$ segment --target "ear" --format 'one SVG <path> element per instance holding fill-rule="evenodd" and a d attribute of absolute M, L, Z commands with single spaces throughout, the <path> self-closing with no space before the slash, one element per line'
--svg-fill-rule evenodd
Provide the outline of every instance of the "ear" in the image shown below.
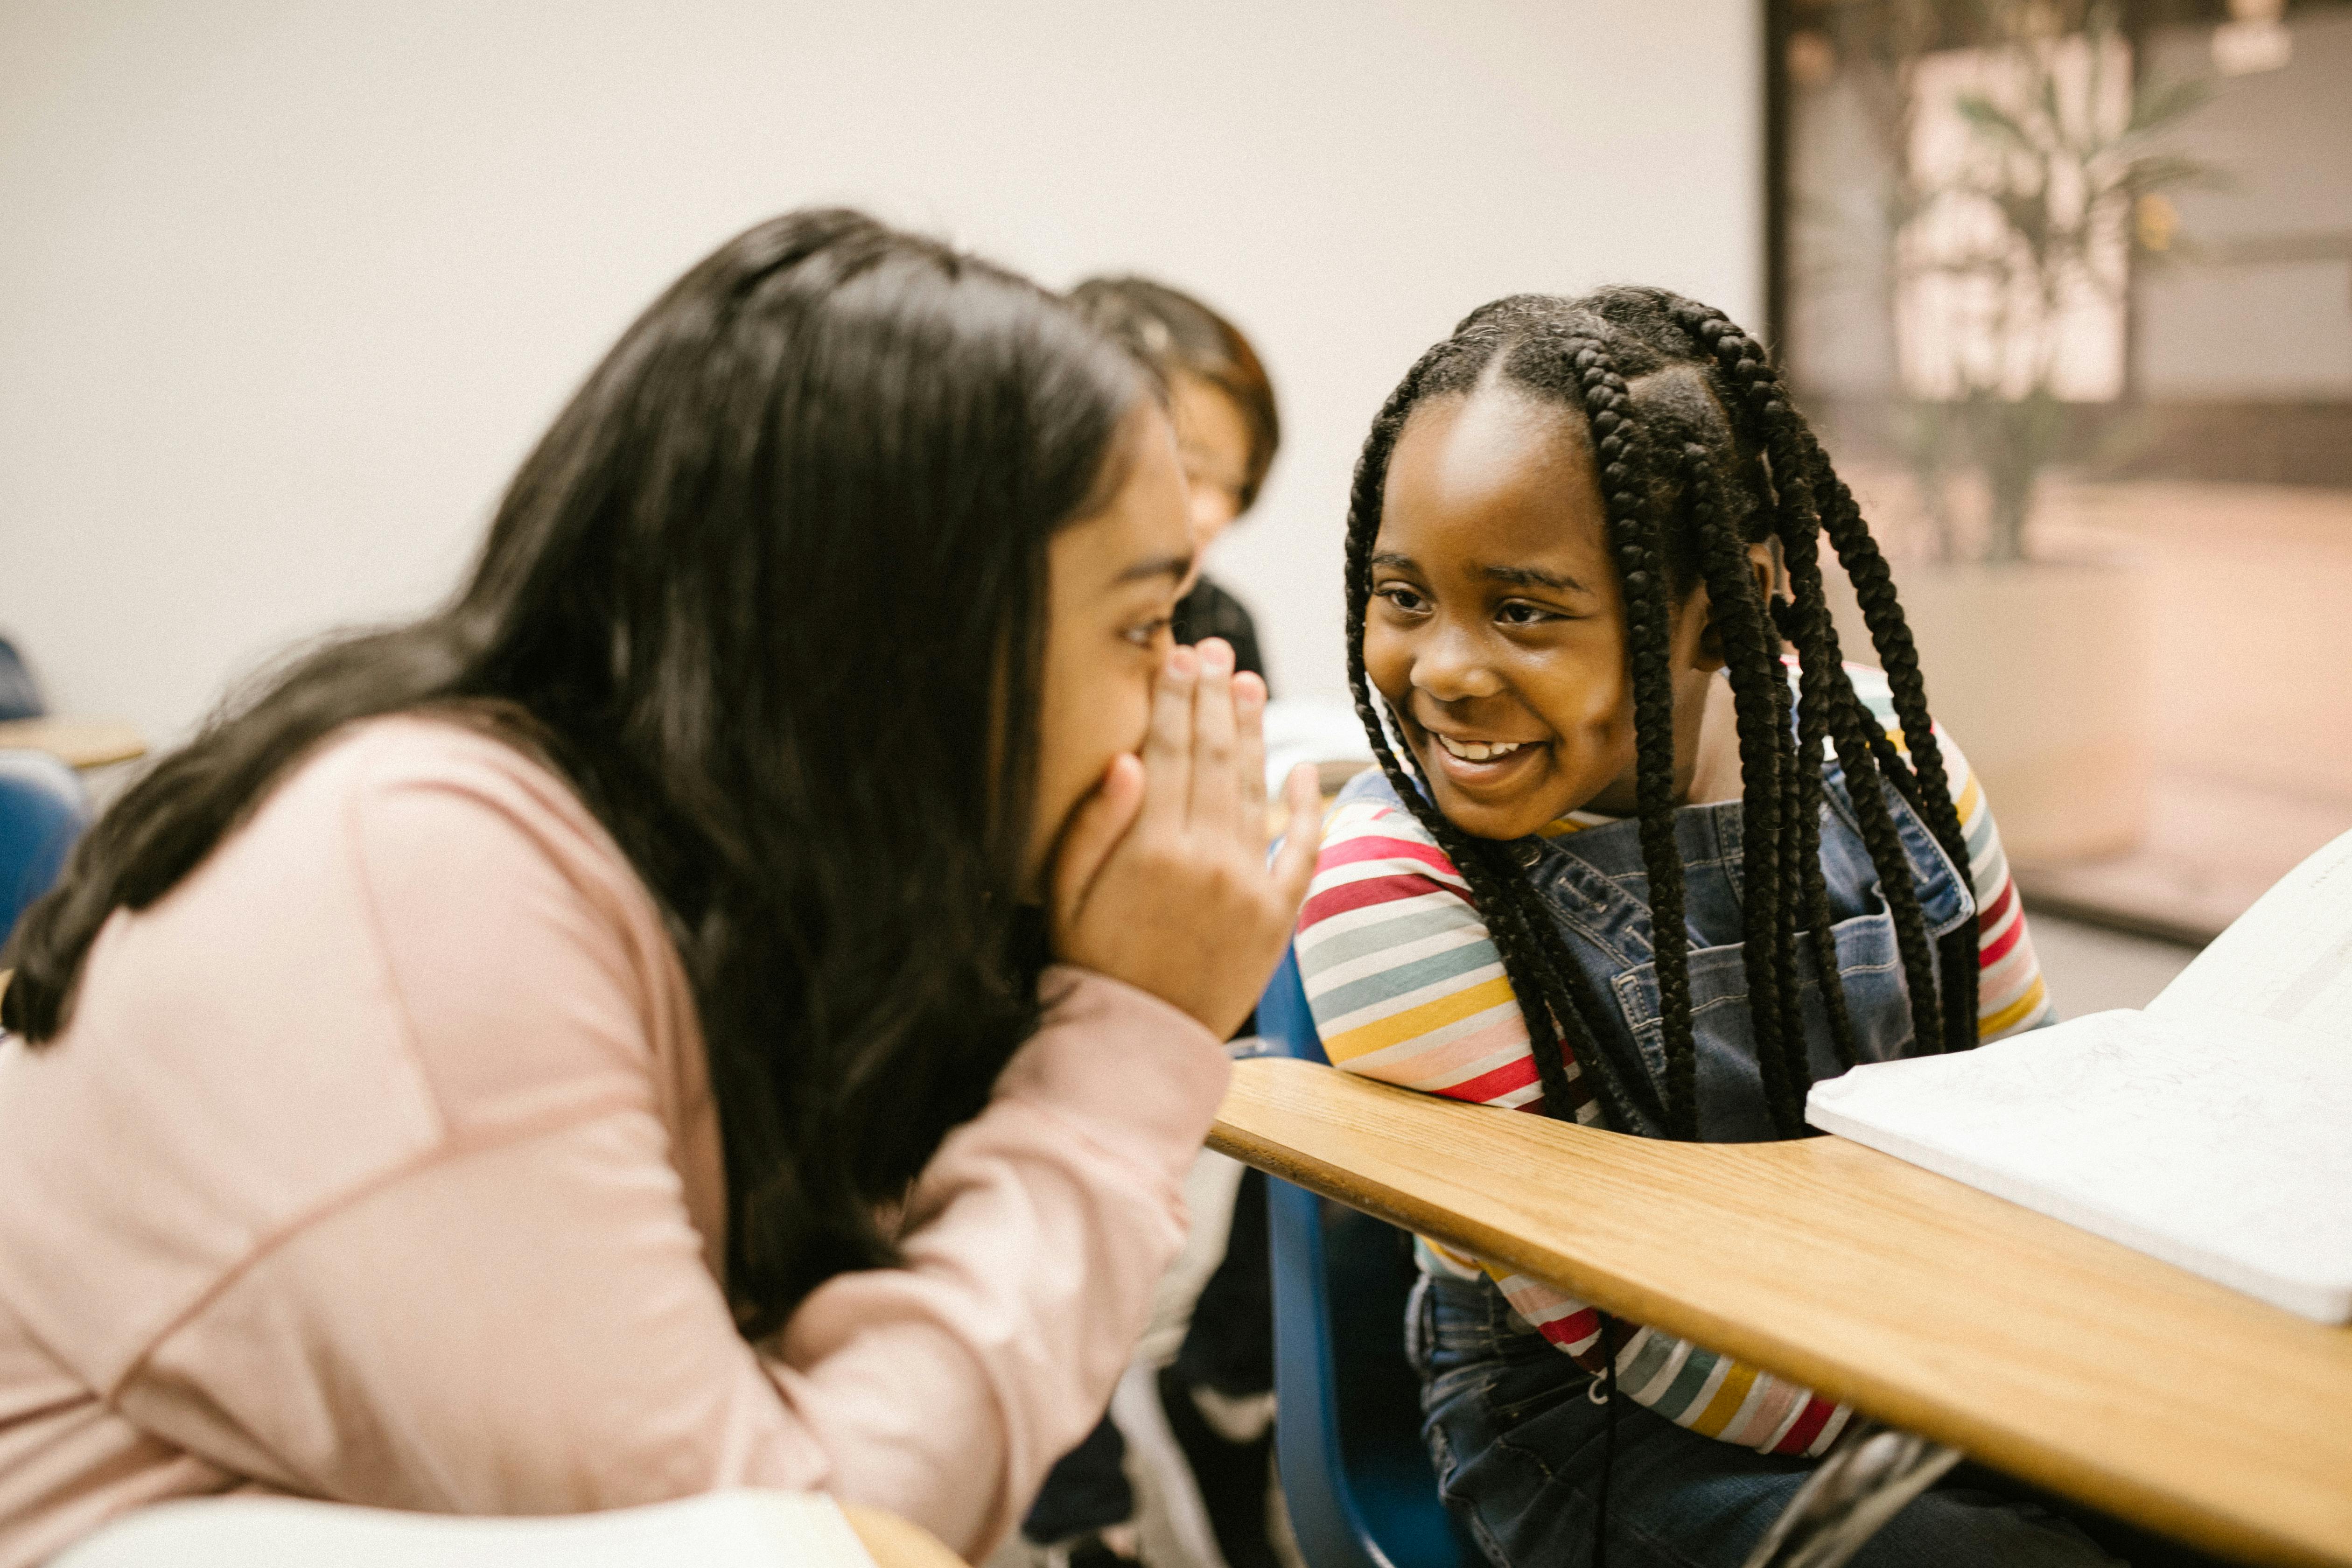
<path fill-rule="evenodd" d="M 1769 606 L 1778 591 L 1785 585 L 1785 575 L 1776 536 L 1749 545 L 1748 552 L 1759 604 Z"/>
<path fill-rule="evenodd" d="M 1691 668 L 1708 675 L 1723 668 L 1727 662 L 1720 635 L 1715 623 L 1711 597 L 1703 583 L 1693 586 L 1682 608 L 1681 626 L 1691 629 L 1676 639 L 1685 664 Z"/>

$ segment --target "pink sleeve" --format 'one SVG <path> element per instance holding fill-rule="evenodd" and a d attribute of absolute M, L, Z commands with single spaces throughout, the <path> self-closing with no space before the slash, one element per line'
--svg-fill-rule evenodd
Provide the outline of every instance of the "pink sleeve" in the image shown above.
<path fill-rule="evenodd" d="M 579 877 L 524 816 L 462 789 L 406 787 L 367 797 L 354 828 L 387 989 L 430 1086 L 444 1136 L 286 1227 L 162 1334 L 115 1393 L 119 1408 L 143 1427 L 227 1468 L 285 1489 L 362 1503 L 444 1511 L 537 1513 L 625 1506 L 733 1484 L 817 1489 L 901 1512 L 976 1559 L 1010 1528 L 1047 1467 L 1097 1419 L 1185 1228 L 1180 1185 L 1224 1086 L 1225 1058 L 1209 1032 L 1161 1002 L 1097 975 L 1054 971 L 1050 1020 L 1005 1069 L 985 1110 L 946 1141 L 909 1198 L 902 1267 L 838 1277 L 815 1291 L 763 1351 L 739 1336 L 689 1210 L 645 1043 L 627 1023 L 646 1015 L 644 966 Z M 267 955 L 229 961 L 227 983 L 268 986 Z M 314 1048 L 333 1049 L 337 1020 L 317 1018 Z"/>

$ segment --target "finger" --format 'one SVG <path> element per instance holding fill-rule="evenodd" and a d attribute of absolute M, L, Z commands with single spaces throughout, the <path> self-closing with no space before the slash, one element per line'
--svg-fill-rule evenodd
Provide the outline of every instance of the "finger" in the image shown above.
<path fill-rule="evenodd" d="M 1172 647 L 1154 686 L 1150 719 L 1141 755 L 1145 776 L 1144 815 L 1150 819 L 1181 822 L 1188 806 L 1192 754 L 1193 700 L 1198 673 L 1198 658 L 1192 647 Z"/>
<path fill-rule="evenodd" d="M 1068 930 L 1076 918 L 1106 861 L 1135 821 L 1144 796 L 1144 768 L 1138 757 L 1123 752 L 1113 759 L 1097 785 L 1073 814 L 1056 849 L 1053 874 L 1055 929 L 1056 934 Z"/>
<path fill-rule="evenodd" d="M 1289 809 L 1287 834 L 1275 863 L 1276 884 L 1294 921 L 1313 877 L 1319 850 L 1321 832 L 1320 800 L 1314 767 L 1303 763 L 1292 770 L 1286 782 L 1286 797 Z"/>
<path fill-rule="evenodd" d="M 1219 638 L 1207 638 L 1195 647 L 1201 667 L 1195 690 L 1190 822 L 1223 833 L 1230 830 L 1240 798 L 1234 768 L 1236 753 L 1236 727 L 1233 689 L 1234 657 L 1231 645 Z"/>
<path fill-rule="evenodd" d="M 1238 821 L 1245 841 L 1262 849 L 1270 829 L 1267 807 L 1264 729 L 1266 693 L 1263 679 L 1244 670 L 1234 678 L 1234 702 L 1236 723 L 1236 773 L 1239 795 Z"/>

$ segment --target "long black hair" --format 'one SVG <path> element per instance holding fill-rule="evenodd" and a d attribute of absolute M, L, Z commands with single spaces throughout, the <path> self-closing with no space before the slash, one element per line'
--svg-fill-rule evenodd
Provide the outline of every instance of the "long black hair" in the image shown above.
<path fill-rule="evenodd" d="M 339 638 L 299 657 L 132 786 L 81 841 L 62 882 L 20 925 L 2 1024 L 37 1045 L 64 1030 L 76 981 L 100 928 L 117 909 L 143 910 L 188 876 L 304 751 L 349 721 L 400 710 L 446 710 L 500 723 L 557 766 L 613 835 L 662 909 L 693 986 L 722 1129 L 729 1202 L 728 1285 L 747 1335 L 766 1332 L 824 1278 L 893 1259 L 876 1207 L 898 1198 L 950 1128 L 979 1111 L 1001 1067 L 1035 1026 L 1043 940 L 1018 905 L 1035 775 L 1049 538 L 1101 504 L 1121 477 L 1120 425 L 1149 384 L 1131 361 L 1055 298 L 1006 270 L 851 212 L 819 209 L 772 219 L 732 239 L 667 289 L 593 372 L 511 481 L 469 580 L 445 608 L 415 623 Z"/>
<path fill-rule="evenodd" d="M 1807 935 L 1839 1059 L 1855 1061 L 1853 1028 L 1835 966 L 1820 852 L 1824 744 L 1833 746 L 1894 921 L 1916 1039 L 1951 1051 L 1977 1043 L 1974 922 L 1932 940 L 1881 781 L 1909 803 L 1963 875 L 1970 860 L 1928 711 L 1917 658 L 1885 564 L 1850 493 L 1790 398 L 1763 347 L 1716 310 L 1661 289 L 1612 287 L 1578 300 L 1521 294 L 1482 306 L 1414 364 L 1378 414 L 1354 477 L 1346 552 L 1350 689 L 1374 751 L 1396 791 L 1466 877 L 1522 1006 L 1550 1115 L 1566 1117 L 1589 1100 L 1619 1129 L 1696 1139 L 1697 1120 L 1682 864 L 1675 837 L 1673 696 L 1668 658 L 1669 608 L 1694 583 L 1706 584 L 1733 693 L 1743 777 L 1744 963 L 1764 1091 L 1778 1131 L 1798 1137 L 1811 1075 L 1798 992 L 1799 932 Z M 1637 799 L 1666 1058 L 1665 1091 L 1619 1071 L 1594 1044 L 1609 1026 L 1602 1007 L 1508 847 L 1465 835 L 1424 798 L 1391 747 L 1364 669 L 1363 637 L 1390 454 L 1412 409 L 1428 397 L 1469 392 L 1490 379 L 1576 412 L 1592 446 L 1606 516 L 1607 546 L 1623 594 L 1635 726 Z M 1821 574 L 1819 539 L 1825 532 L 1853 584 L 1910 754 L 1903 756 L 1846 679 Z M 1792 597 L 1766 601 L 1750 569 L 1748 546 L 1776 541 Z M 1783 638 L 1799 656 L 1794 705 L 1782 660 Z"/>

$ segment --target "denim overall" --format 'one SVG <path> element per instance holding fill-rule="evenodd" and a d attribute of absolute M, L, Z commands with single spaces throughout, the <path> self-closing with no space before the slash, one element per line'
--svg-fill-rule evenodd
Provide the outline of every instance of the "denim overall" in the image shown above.
<path fill-rule="evenodd" d="M 1508 1568 L 1565 1568 L 1589 1562 L 1605 1412 L 1588 1397 L 1593 1379 L 1517 1317 L 1490 1282 L 1429 1275 L 1415 1291 L 1406 1325 L 1408 1352 L 1423 1379 L 1426 1436 L 1446 1501 L 1493 1561 Z M 1610 1563 L 1736 1568 L 1811 1468 L 1806 1460 L 1767 1457 L 1688 1431 L 1622 1399 L 1610 1517 Z M 1629 819 L 1549 839 L 1521 839 L 1511 850 L 1542 898 L 1612 1026 L 1599 1046 L 1630 1081 L 1646 1078 L 1664 1103 L 1664 1056 L 1639 821 Z M 1699 1131 L 1704 1142 L 1750 1142 L 1775 1138 L 1757 1061 L 1742 947 L 1742 806 L 1736 802 L 1682 807 L 1674 826 L 1684 866 Z M 1894 927 L 1841 770 L 1826 763 L 1821 853 L 1837 964 L 1861 1060 L 1875 1062 L 1918 1053 Z M 1853 1561 L 1861 1563 L 2086 1564 L 2112 1562 L 2073 1525 L 2030 1503 L 1959 1484 L 1916 1500 Z M 1882 785 L 1931 938 L 1958 929 L 1977 913 L 1968 883 L 1908 804 Z M 1797 975 L 1812 1075 L 1824 1079 L 1843 1071 L 1835 1056 L 1809 934 L 1800 933 Z M 1352 781 L 1341 798 L 1398 802 L 1385 776 L 1372 771 Z"/>
<path fill-rule="evenodd" d="M 1599 1045 L 1628 1081 L 1651 1081 L 1664 1104 L 1665 1068 L 1647 887 L 1637 820 L 1630 818 L 1555 837 L 1521 839 L 1511 850 L 1548 907 L 1613 1027 Z M 1700 1138 L 1707 1142 L 1768 1141 L 1775 1137 L 1755 1051 L 1742 945 L 1742 805 L 1736 801 L 1680 808 L 1674 824 L 1685 871 L 1685 921 Z M 1860 1059 L 1877 1062 L 1916 1053 L 1895 935 L 1842 771 L 1832 762 L 1825 764 L 1821 855 L 1838 966 Z M 1931 938 L 1943 936 L 1976 915 L 1969 885 L 1907 802 L 1883 786 Z M 1840 1074 L 1808 932 L 1799 932 L 1797 973 L 1812 1074 L 1817 1080 Z M 1351 782 L 1339 797 L 1400 805 L 1385 775 L 1370 770 Z M 1664 1130 L 1644 1121 L 1632 1131 L 1658 1137 Z"/>
<path fill-rule="evenodd" d="M 1600 1046 L 1629 1080 L 1649 1079 L 1664 1103 L 1665 1068 L 1647 886 L 1637 820 L 1630 818 L 1551 838 L 1522 838 L 1511 851 L 1540 895 L 1612 1026 Z M 1742 805 L 1738 801 L 1683 807 L 1675 814 L 1675 838 L 1685 868 L 1685 920 L 1700 1138 L 1707 1142 L 1752 1142 L 1775 1138 L 1756 1055 L 1744 961 Z M 1895 931 L 1842 771 L 1832 762 L 1825 763 L 1821 855 L 1838 967 L 1860 1059 L 1873 1062 L 1917 1054 Z M 1969 885 L 1907 802 L 1882 785 L 1931 938 L 1942 936 L 1975 917 Z M 1818 1079 L 1839 1075 L 1810 932 L 1799 931 L 1797 974 L 1812 1075 Z M 1353 779 L 1339 798 L 1372 800 L 1402 809 L 1386 776 L 1371 770 Z M 1658 1137 L 1664 1129 L 1647 1124 L 1630 1130 Z"/>

